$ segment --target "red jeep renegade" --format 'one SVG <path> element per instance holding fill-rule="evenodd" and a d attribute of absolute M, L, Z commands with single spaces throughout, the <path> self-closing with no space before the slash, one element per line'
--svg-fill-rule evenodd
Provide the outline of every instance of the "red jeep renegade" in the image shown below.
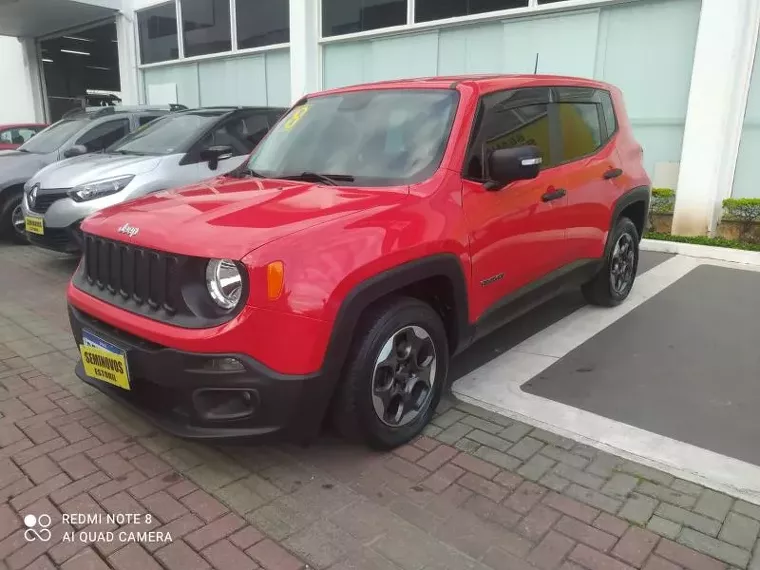
<path fill-rule="evenodd" d="M 543 76 L 432 77 L 349 87 L 307 96 L 292 107 L 239 169 L 201 184 L 155 194 L 98 213 L 83 222 L 84 255 L 68 289 L 71 325 L 83 358 L 76 370 L 81 379 L 140 411 L 173 434 L 194 438 L 267 438 L 280 435 L 308 442 L 329 414 L 342 433 L 381 448 L 398 446 L 421 432 L 446 386 L 450 357 L 481 336 L 569 286 L 581 286 L 589 303 L 610 306 L 624 301 L 633 286 L 650 195 L 650 182 L 642 166 L 642 149 L 634 139 L 618 88 L 591 80 Z M 211 147 L 201 155 L 213 164 L 231 151 L 227 147 Z"/>

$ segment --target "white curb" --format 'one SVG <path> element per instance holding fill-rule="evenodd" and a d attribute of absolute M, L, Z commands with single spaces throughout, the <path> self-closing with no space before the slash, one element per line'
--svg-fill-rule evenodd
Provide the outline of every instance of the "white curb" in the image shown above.
<path fill-rule="evenodd" d="M 760 252 L 694 244 L 648 239 L 641 240 L 641 249 L 645 251 L 669 253 L 687 256 L 695 258 L 717 260 L 756 266 L 760 267 Z"/>

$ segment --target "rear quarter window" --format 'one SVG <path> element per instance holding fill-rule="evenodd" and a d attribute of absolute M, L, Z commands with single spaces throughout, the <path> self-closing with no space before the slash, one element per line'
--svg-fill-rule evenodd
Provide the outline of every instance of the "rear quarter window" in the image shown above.
<path fill-rule="evenodd" d="M 617 122 L 614 107 L 610 93 L 606 91 L 600 91 L 598 92 L 608 136 L 611 136 L 617 129 Z"/>

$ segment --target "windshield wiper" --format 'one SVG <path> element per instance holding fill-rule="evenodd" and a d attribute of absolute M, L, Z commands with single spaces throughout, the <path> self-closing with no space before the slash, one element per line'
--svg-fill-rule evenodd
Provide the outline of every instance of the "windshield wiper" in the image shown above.
<path fill-rule="evenodd" d="M 321 182 L 330 185 L 338 185 L 338 182 L 353 182 L 355 178 L 353 176 L 345 174 L 324 174 L 308 171 L 295 175 L 281 176 L 277 178 L 288 180 L 302 180 L 307 181 L 311 180 Z"/>

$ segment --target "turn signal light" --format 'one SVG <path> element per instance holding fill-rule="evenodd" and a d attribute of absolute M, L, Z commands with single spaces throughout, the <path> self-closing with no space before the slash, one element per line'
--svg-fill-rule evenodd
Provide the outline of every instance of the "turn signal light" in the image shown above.
<path fill-rule="evenodd" d="M 277 261 L 270 263 L 267 267 L 267 291 L 269 300 L 275 300 L 279 298 L 282 293 L 284 282 L 284 265 L 282 261 Z"/>

